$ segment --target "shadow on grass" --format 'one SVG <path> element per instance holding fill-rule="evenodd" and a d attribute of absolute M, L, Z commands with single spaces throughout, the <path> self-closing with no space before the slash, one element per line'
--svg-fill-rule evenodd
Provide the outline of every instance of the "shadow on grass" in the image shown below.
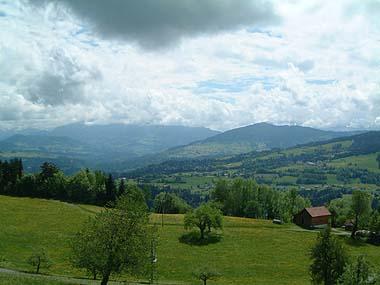
<path fill-rule="evenodd" d="M 199 232 L 193 231 L 191 232 L 185 233 L 181 236 L 179 238 L 179 242 L 191 245 L 202 246 L 210 244 L 217 243 L 221 241 L 222 237 L 220 234 L 214 233 L 205 233 L 205 235 L 203 239 L 201 239 L 200 234 Z"/>
<path fill-rule="evenodd" d="M 367 245 L 366 241 L 359 238 L 358 239 L 354 239 L 350 237 L 345 237 L 344 240 L 345 238 L 345 243 L 348 245 L 355 247 L 362 247 Z"/>

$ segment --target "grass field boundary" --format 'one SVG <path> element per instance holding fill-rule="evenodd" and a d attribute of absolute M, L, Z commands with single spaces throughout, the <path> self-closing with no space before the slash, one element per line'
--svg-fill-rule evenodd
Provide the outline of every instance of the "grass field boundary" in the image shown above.
<path fill-rule="evenodd" d="M 55 281 L 68 284 L 94 285 L 98 285 L 101 281 L 99 279 L 95 280 L 84 278 L 57 275 L 43 274 L 37 274 L 29 272 L 21 271 L 10 269 L 0 267 L 0 274 L 4 274 L 14 276 L 22 277 L 26 277 L 34 279 L 41 279 L 41 281 L 48 279 L 51 281 Z M 150 284 L 145 281 L 140 282 L 124 281 L 109 281 L 109 285 L 135 285 Z M 186 285 L 189 283 L 158 282 L 154 282 L 154 284 L 161 285 Z"/>

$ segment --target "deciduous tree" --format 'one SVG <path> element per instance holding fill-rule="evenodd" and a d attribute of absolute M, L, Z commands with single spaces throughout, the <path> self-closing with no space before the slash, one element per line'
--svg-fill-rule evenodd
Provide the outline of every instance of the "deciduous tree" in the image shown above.
<path fill-rule="evenodd" d="M 370 193 L 358 190 L 353 192 L 352 197 L 352 210 L 354 217 L 354 224 L 352 232 L 351 237 L 354 237 L 355 232 L 358 230 L 361 220 L 361 218 L 369 214 L 371 210 L 371 206 L 372 196 Z"/>
<path fill-rule="evenodd" d="M 220 210 L 214 207 L 209 204 L 203 204 L 193 211 L 186 214 L 184 219 L 184 223 L 186 230 L 191 228 L 196 227 L 200 230 L 200 235 L 201 239 L 205 239 L 205 232 L 207 229 L 209 233 L 212 228 L 217 229 L 222 229 L 222 215 Z"/>
<path fill-rule="evenodd" d="M 36 274 L 39 274 L 41 267 L 43 267 L 47 268 L 51 266 L 50 260 L 45 250 L 43 249 L 38 249 L 33 252 L 33 254 L 29 257 L 28 261 L 30 265 L 34 266 L 36 270 L 35 271 Z"/>
<path fill-rule="evenodd" d="M 220 277 L 221 274 L 218 272 L 214 270 L 207 267 L 206 267 L 198 269 L 195 273 L 194 271 L 194 275 L 197 279 L 202 281 L 203 283 L 203 285 L 207 285 L 207 281 L 210 280 L 214 280 L 219 277 Z"/>
<path fill-rule="evenodd" d="M 102 276 L 102 285 L 107 284 L 112 273 L 118 273 L 125 271 L 134 274 L 140 272 L 149 260 L 148 222 L 148 214 L 146 204 L 135 202 L 132 197 L 122 196 L 114 209 L 106 209 L 94 217 L 89 219 L 82 229 L 75 237 L 72 243 L 73 251 L 73 264 L 78 267 L 86 269 L 94 275 L 98 274 Z"/>

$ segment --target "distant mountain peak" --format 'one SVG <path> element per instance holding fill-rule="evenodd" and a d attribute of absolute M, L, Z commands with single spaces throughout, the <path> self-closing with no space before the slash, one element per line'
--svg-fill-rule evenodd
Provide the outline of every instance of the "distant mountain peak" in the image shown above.
<path fill-rule="evenodd" d="M 255 151 L 260 151 L 274 149 L 282 149 L 308 143 L 330 140 L 331 139 L 352 135 L 351 133 L 341 132 L 325 131 L 308 127 L 293 125 L 276 125 L 266 122 L 258 123 L 229 130 L 205 139 L 205 140 L 193 143 L 187 146 L 177 147 L 165 153 L 170 158 L 184 158 L 207 157 L 220 157 L 228 155 L 233 155 Z"/>

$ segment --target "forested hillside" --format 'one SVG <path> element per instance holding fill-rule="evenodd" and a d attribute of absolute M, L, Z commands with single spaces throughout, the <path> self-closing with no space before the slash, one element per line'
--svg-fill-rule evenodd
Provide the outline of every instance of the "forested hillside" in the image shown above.
<path fill-rule="evenodd" d="M 88 125 L 79 123 L 59 127 L 49 131 L 26 130 L 17 135 L 13 132 L 3 133 L 5 138 L 0 142 L 0 159 L 10 159 L 16 157 L 23 158 L 26 172 L 36 172 L 41 164 L 46 161 L 54 163 L 63 169 L 65 173 L 73 173 L 84 167 L 88 167 L 105 170 L 112 169 L 120 162 L 133 161 L 138 157 L 163 151 L 172 147 L 183 145 L 210 137 L 219 133 L 206 128 L 197 128 L 177 126 L 133 125 L 114 124 L 110 125 Z"/>
<path fill-rule="evenodd" d="M 209 157 L 219 157 L 225 155 L 233 155 L 255 151 L 261 151 L 279 148 L 283 149 L 311 142 L 324 141 L 335 138 L 352 135 L 352 132 L 339 132 L 325 131 L 306 127 L 296 126 L 278 126 L 266 123 L 260 123 L 249 126 L 233 129 L 198 142 L 182 147 L 178 147 L 167 152 L 167 155 L 171 158 L 186 158 Z"/>
<path fill-rule="evenodd" d="M 380 132 L 370 132 L 345 138 L 339 138 L 324 142 L 318 142 L 281 150 L 255 152 L 215 159 L 200 159 L 172 160 L 142 168 L 123 174 L 131 178 L 137 178 L 143 181 L 163 185 L 159 180 L 164 178 L 173 187 L 184 187 L 184 185 L 176 182 L 198 176 L 205 177 L 241 177 L 254 178 L 257 182 L 267 184 L 279 189 L 297 187 L 311 197 L 313 191 L 306 191 L 313 189 L 321 195 L 314 195 L 314 202 L 320 204 L 337 195 L 349 192 L 357 188 L 377 190 L 380 186 Z M 318 199 L 323 195 L 324 199 Z"/>

